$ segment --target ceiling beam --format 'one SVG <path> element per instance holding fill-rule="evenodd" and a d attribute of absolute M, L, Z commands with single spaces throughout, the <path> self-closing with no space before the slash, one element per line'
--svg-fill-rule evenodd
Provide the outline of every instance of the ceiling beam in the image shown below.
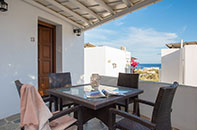
<path fill-rule="evenodd" d="M 105 3 L 108 5 L 113 5 L 122 4 L 122 0 L 118 0 L 116 1 Z M 97 4 L 87 6 L 88 8 L 97 7 L 99 6 L 98 2 Z"/>
<path fill-rule="evenodd" d="M 83 28 L 83 26 L 69 19 L 58 13 L 57 13 L 54 11 L 36 2 L 32 0 L 22 0 L 25 2 L 33 6 L 38 8 L 51 14 L 59 18 L 60 18 L 65 21 L 76 27 L 81 28 Z"/>
<path fill-rule="evenodd" d="M 91 10 L 89 9 L 85 6 L 76 0 L 71 0 L 73 1 L 69 1 L 74 4 L 76 5 L 74 6 L 76 6 L 83 10 L 87 12 L 91 15 L 98 19 L 99 21 L 103 19 L 102 18 Z"/>
<path fill-rule="evenodd" d="M 59 2 L 64 5 L 65 4 L 69 2 L 69 0 L 65 0 L 67 1 Z"/>
<path fill-rule="evenodd" d="M 105 19 L 100 22 L 94 24 L 94 25 L 87 27 L 83 29 L 82 30 L 82 31 L 86 31 L 90 29 L 94 28 L 98 26 L 106 23 L 116 19 L 125 15 L 133 12 L 137 10 L 147 6 L 155 3 L 160 1 L 162 0 L 144 0 L 146 1 L 142 1 L 141 3 L 136 4 L 133 6 L 124 10 L 124 11 L 119 12 L 112 16 Z"/>
<path fill-rule="evenodd" d="M 126 4 L 128 8 L 132 7 L 134 4 L 129 0 L 122 0 L 122 2 Z"/>
<path fill-rule="evenodd" d="M 107 5 L 111 5 L 114 6 L 112 5 L 122 4 L 122 0 L 116 0 L 118 1 L 107 2 Z"/>
<path fill-rule="evenodd" d="M 107 5 L 103 0 L 95 0 L 95 2 L 97 2 L 101 7 L 102 5 L 104 9 L 105 9 L 110 13 L 114 15 L 115 13 L 112 9 L 112 8 Z"/>
<path fill-rule="evenodd" d="M 87 6 L 89 8 L 98 7 L 99 5 L 100 4 L 96 4 Z"/>
<path fill-rule="evenodd" d="M 46 1 L 60 9 L 70 14 L 71 15 L 72 15 L 76 18 L 88 24 L 91 24 L 88 20 L 76 13 L 72 11 L 66 7 L 57 2 L 53 0 L 46 0 Z"/>

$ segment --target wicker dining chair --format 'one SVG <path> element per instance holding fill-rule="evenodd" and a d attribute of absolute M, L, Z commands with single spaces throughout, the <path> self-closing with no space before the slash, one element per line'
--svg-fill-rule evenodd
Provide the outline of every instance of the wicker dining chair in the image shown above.
<path fill-rule="evenodd" d="M 174 81 L 173 85 L 166 87 L 161 87 L 157 96 L 156 102 L 154 103 L 152 102 L 139 99 L 135 99 L 135 102 L 137 102 L 152 106 L 153 108 L 152 120 L 150 121 L 143 119 L 135 115 L 122 111 L 114 109 L 110 109 L 110 130 L 114 130 L 117 128 L 124 130 L 166 130 L 170 130 L 172 129 L 171 124 L 171 120 L 172 104 L 175 93 L 178 86 L 178 83 Z M 121 116 L 125 118 L 117 122 L 115 122 L 116 115 L 120 115 Z"/>
<path fill-rule="evenodd" d="M 117 85 L 120 86 L 122 86 L 132 88 L 138 89 L 139 79 L 139 74 L 122 73 L 121 73 L 119 73 Z M 134 103 L 134 99 L 137 98 L 138 98 L 138 96 L 134 96 L 136 97 L 133 97 L 129 99 L 122 101 L 118 102 L 117 105 L 120 111 L 122 106 L 123 107 L 124 107 L 126 112 L 128 112 L 128 107 L 130 103 Z M 138 106 L 137 114 L 139 117 L 139 108 Z M 134 105 L 138 105 L 138 103 L 133 105 L 135 106 L 134 107 L 136 106 Z"/>
<path fill-rule="evenodd" d="M 56 88 L 67 87 L 71 87 L 72 85 L 71 79 L 71 75 L 70 72 L 66 72 L 64 73 L 50 73 L 49 76 L 49 88 Z M 74 103 L 65 98 L 60 98 L 59 101 L 59 110 L 63 110 L 64 107 L 72 107 L 70 106 L 75 104 Z M 56 98 L 55 96 L 54 98 Z"/>
<path fill-rule="evenodd" d="M 52 111 L 52 106 L 51 102 L 54 102 L 56 105 L 55 99 L 52 97 L 42 97 L 42 98 L 45 103 L 49 103 L 49 110 Z M 19 96 L 20 96 L 20 90 L 23 84 L 23 82 L 22 84 L 20 80 L 16 80 L 15 82 L 15 86 L 16 85 Z"/>
<path fill-rule="evenodd" d="M 71 124 L 66 128 L 68 128 L 74 125 L 77 125 L 79 130 L 80 128 L 81 130 L 82 122 L 80 122 L 82 117 L 81 116 L 81 110 L 79 105 L 75 105 L 74 107 L 66 109 L 62 111 L 60 111 L 54 112 L 53 116 L 49 119 L 49 123 L 55 120 L 65 119 L 64 118 L 64 117 L 73 112 L 76 112 L 77 114 L 77 119 L 78 119 L 75 123 Z M 20 95 L 21 97 L 20 90 L 23 84 L 18 80 L 15 81 L 16 87 L 20 98 Z M 43 99 L 44 102 L 49 101 L 51 101 L 47 98 Z M 22 125 L 21 130 L 24 130 L 24 126 L 23 127 Z M 60 125 L 65 125 L 63 124 L 57 124 Z M 67 122 L 64 123 L 67 125 Z"/>

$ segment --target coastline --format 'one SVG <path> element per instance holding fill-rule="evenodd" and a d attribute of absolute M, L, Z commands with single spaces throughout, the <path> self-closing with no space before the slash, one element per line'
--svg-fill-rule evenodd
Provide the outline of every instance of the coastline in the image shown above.
<path fill-rule="evenodd" d="M 159 73 L 161 68 L 161 64 L 139 64 L 139 65 L 137 68 L 136 66 L 135 73 L 141 74 L 140 75 L 139 79 L 141 80 L 150 81 L 159 81 Z"/>
<path fill-rule="evenodd" d="M 139 65 L 135 68 L 137 69 L 150 68 L 157 68 L 161 69 L 161 63 L 153 63 L 151 64 L 145 63 L 143 64 L 137 64 Z"/>

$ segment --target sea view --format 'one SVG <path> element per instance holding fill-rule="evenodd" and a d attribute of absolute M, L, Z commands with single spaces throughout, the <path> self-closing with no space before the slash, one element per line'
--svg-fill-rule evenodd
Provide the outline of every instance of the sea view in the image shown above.
<path fill-rule="evenodd" d="M 135 70 L 135 74 L 136 73 L 140 74 L 140 80 L 154 81 L 158 82 L 159 80 L 159 69 L 161 69 L 161 64 L 138 64 L 138 65 Z M 145 68 L 151 68 L 149 69 L 143 69 Z"/>
<path fill-rule="evenodd" d="M 161 69 L 161 64 L 137 64 L 139 65 L 135 68 L 137 69 L 150 68 L 155 67 L 159 67 L 157 68 Z"/>

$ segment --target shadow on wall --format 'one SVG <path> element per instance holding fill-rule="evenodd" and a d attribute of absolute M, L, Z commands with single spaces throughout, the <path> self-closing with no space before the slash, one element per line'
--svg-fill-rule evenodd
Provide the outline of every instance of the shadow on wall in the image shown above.
<path fill-rule="evenodd" d="M 181 68 L 181 51 L 178 49 L 174 50 L 168 49 L 164 49 L 162 53 L 164 53 L 164 56 L 162 56 L 161 61 L 161 82 L 171 83 L 175 81 L 180 82 L 178 83 L 182 83 L 181 76 L 182 74 L 180 66 Z"/>
<path fill-rule="evenodd" d="M 26 82 L 24 83 L 29 83 L 35 85 L 35 86 L 37 85 L 36 81 L 37 81 L 36 75 L 34 74 L 30 74 L 32 73 L 28 74 L 29 73 L 24 74 L 26 72 L 28 72 L 28 67 L 26 68 L 20 68 L 23 66 L 19 64 L 15 65 L 9 64 L 8 63 L 6 67 L 2 66 L 1 67 L 5 69 L 3 71 L 5 72 L 3 76 L 1 76 L 2 81 L 3 80 L 12 78 L 11 79 L 10 81 L 14 81 L 8 83 L 12 83 L 12 86 L 14 82 L 16 80 L 20 80 Z"/>

